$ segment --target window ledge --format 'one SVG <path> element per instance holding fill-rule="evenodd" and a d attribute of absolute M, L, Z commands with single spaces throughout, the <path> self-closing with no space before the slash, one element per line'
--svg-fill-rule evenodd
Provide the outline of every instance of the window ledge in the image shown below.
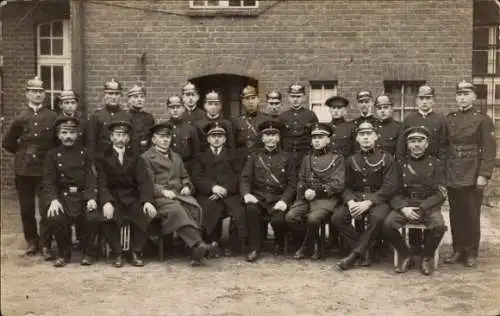
<path fill-rule="evenodd" d="M 236 16 L 253 17 L 257 17 L 263 10 L 259 8 L 212 8 L 214 9 L 208 8 L 190 8 L 185 14 L 191 17 L 206 17 L 229 16 Z"/>

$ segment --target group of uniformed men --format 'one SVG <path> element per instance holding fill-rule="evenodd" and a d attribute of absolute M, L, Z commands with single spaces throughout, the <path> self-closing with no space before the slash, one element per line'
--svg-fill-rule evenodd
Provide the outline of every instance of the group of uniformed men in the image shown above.
<path fill-rule="evenodd" d="M 127 91 L 129 110 L 121 108 L 122 85 L 114 79 L 104 84 L 104 107 L 93 112 L 88 120 L 78 113 L 78 97 L 72 90 L 63 91 L 60 97 L 61 114 L 57 114 L 42 105 L 45 95 L 42 81 L 36 77 L 27 82 L 25 92 L 28 103 L 14 119 L 4 137 L 3 147 L 15 155 L 15 180 L 28 256 L 40 251 L 45 259 L 54 261 L 56 267 L 64 266 L 71 258 L 71 226 L 75 224 L 83 255 L 81 265 L 92 265 L 95 253 L 93 240 L 100 229 L 114 254 L 113 265 L 120 268 L 124 264 L 120 241 L 120 226 L 128 222 L 133 228 L 130 262 L 136 266 L 144 265 L 142 254 L 153 222 L 157 219 L 163 236 L 175 232 L 191 250 L 191 264 L 196 265 L 221 246 L 221 220 L 230 215 L 232 219 L 230 243 L 224 246 L 228 256 L 233 243 L 247 246 L 246 261 L 253 262 L 259 259 L 263 240 L 270 221 L 275 237 L 273 252 L 282 253 L 288 233 L 300 236 L 301 243 L 294 255 L 296 259 L 304 258 L 312 245 L 312 259 L 320 259 L 319 225 L 327 222 L 347 242 L 351 253 L 336 264 L 342 270 L 350 269 L 357 261 L 370 266 L 370 250 L 379 236 L 391 243 L 401 256 L 395 272 L 404 273 L 410 264 L 411 252 L 398 229 L 407 223 L 425 223 L 421 268 L 424 275 L 433 273 L 432 257 L 446 230 L 440 208 L 448 195 L 449 201 L 453 252 L 444 263 L 462 262 L 467 267 L 476 267 L 480 234 L 480 212 L 483 190 L 492 173 L 496 153 L 493 121 L 473 106 L 476 96 L 473 84 L 463 81 L 456 85 L 457 110 L 445 116 L 432 111 L 435 100 L 434 88 L 426 85 L 419 87 L 416 99 L 417 110 L 400 123 L 392 119 L 393 103 L 387 94 L 374 98 L 369 90 L 357 93 L 360 116 L 351 122 L 345 119 L 350 101 L 340 96 L 331 97 L 324 102 L 330 109 L 331 123 L 319 123 L 315 113 L 304 107 L 305 87 L 299 84 L 292 84 L 288 90 L 289 109 L 282 112 L 282 95 L 276 91 L 267 92 L 267 114 L 259 110 L 260 101 L 255 87 L 247 86 L 241 95 L 244 113 L 239 117 L 224 118 L 221 113 L 222 105 L 218 92 L 212 91 L 205 96 L 203 110 L 197 106 L 199 96 L 196 87 L 189 81 L 182 89 L 182 96 L 170 96 L 166 103 L 169 120 L 156 123 L 152 115 L 144 110 L 146 90 L 136 84 Z M 40 234 L 35 217 L 35 197 L 40 189 Z M 57 244 L 57 253 L 54 259 L 50 246 L 53 237 Z M 351 224 L 352 217 L 361 223 L 362 229 Z M 371 113 L 374 105 L 377 117 Z"/>

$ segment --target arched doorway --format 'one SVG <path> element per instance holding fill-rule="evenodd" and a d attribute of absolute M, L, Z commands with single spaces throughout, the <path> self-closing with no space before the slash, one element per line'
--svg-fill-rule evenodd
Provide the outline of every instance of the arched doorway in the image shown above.
<path fill-rule="evenodd" d="M 213 74 L 195 78 L 190 80 L 199 90 L 200 97 L 199 106 L 203 107 L 205 96 L 208 93 L 213 90 L 219 93 L 223 103 L 223 113 L 225 117 L 231 117 L 238 116 L 241 112 L 241 103 L 240 96 L 242 91 L 247 85 L 251 85 L 257 88 L 258 86 L 258 80 L 249 77 L 231 74 Z"/>

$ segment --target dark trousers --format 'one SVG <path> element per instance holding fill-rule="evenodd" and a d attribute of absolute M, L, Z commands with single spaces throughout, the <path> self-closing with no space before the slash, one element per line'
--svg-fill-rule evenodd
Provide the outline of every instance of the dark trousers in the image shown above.
<path fill-rule="evenodd" d="M 29 243 L 38 243 L 43 247 L 50 247 L 51 235 L 46 222 L 46 211 L 42 205 L 42 204 L 46 203 L 40 199 L 40 188 L 42 180 L 42 177 L 34 176 L 25 176 L 15 175 L 15 185 L 20 206 L 22 226 L 25 240 Z M 36 220 L 35 197 L 38 197 L 40 208 L 40 238 L 38 234 L 38 228 Z"/>
<path fill-rule="evenodd" d="M 371 207 L 368 211 L 365 212 L 364 216 L 367 216 L 367 226 L 364 232 L 360 234 L 351 224 L 350 221 L 351 215 L 346 205 L 342 205 L 335 210 L 330 222 L 337 228 L 340 234 L 345 237 L 346 240 L 352 251 L 360 255 L 364 254 L 375 240 L 381 231 L 385 218 L 390 212 L 390 208 L 388 204 L 384 203 L 381 203 Z"/>
<path fill-rule="evenodd" d="M 110 246 L 112 253 L 115 255 L 121 254 L 121 249 L 120 234 L 121 226 L 120 222 L 112 219 L 113 220 L 107 220 L 101 223 L 102 225 L 102 231 L 106 239 Z M 148 240 L 148 234 L 137 226 L 131 222 L 131 228 L 133 231 L 131 239 L 131 251 L 138 253 L 142 253 L 144 247 Z"/>
<path fill-rule="evenodd" d="M 80 246 L 84 255 L 89 255 L 94 254 L 93 244 L 93 240 L 98 231 L 101 220 L 99 213 L 96 210 L 91 212 L 87 212 L 78 216 L 70 216 L 64 213 L 51 217 L 46 218 L 49 230 L 54 234 L 58 249 L 58 256 L 63 257 L 69 257 L 71 253 L 70 251 L 72 239 L 71 226 L 74 225 L 81 230 L 80 241 Z"/>
<path fill-rule="evenodd" d="M 480 239 L 480 214 L 484 191 L 474 186 L 472 187 L 455 188 L 447 187 L 450 208 L 449 213 L 453 247 L 454 251 L 464 253 L 468 255 L 476 257 L 478 254 Z"/>
<path fill-rule="evenodd" d="M 248 246 L 251 250 L 260 251 L 263 239 L 263 222 L 267 223 L 269 221 L 274 231 L 275 238 L 275 242 L 283 247 L 287 228 L 285 221 L 285 212 L 278 211 L 274 211 L 270 214 L 268 214 L 268 209 L 258 204 L 250 203 L 246 205 L 246 209 L 248 232 Z"/>

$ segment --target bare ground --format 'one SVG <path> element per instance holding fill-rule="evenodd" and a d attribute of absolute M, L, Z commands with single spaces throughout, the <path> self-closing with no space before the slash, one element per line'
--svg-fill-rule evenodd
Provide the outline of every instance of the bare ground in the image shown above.
<path fill-rule="evenodd" d="M 432 277 L 424 277 L 415 269 L 404 275 L 394 275 L 390 260 L 368 268 L 358 268 L 345 272 L 334 270 L 335 257 L 319 262 L 302 261 L 298 262 L 288 258 L 275 258 L 267 254 L 256 264 L 245 263 L 240 257 L 209 260 L 206 266 L 197 268 L 189 267 L 185 259 L 170 259 L 163 263 L 151 261 L 143 269 L 127 266 L 119 270 L 102 261 L 90 267 L 80 267 L 76 262 L 58 270 L 38 257 L 25 258 L 21 255 L 25 246 L 21 232 L 17 204 L 10 199 L 2 199 L 1 220 L 1 315 L 287 315 L 492 315 L 500 315 L 500 208 L 485 208 L 483 219 L 483 240 L 478 269 L 470 269 L 460 266 L 441 265 Z M 450 237 L 448 233 L 441 251 L 442 255 L 449 253 L 449 243 Z"/>

